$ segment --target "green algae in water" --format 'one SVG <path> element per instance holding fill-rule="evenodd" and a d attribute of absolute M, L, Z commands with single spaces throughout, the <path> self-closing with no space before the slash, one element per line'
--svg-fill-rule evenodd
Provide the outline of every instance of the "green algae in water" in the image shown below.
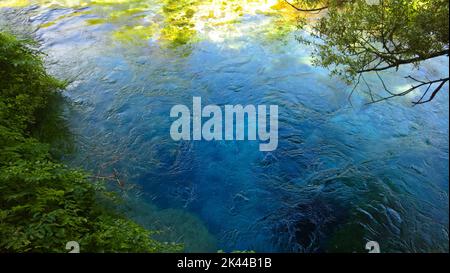
<path fill-rule="evenodd" d="M 184 0 L 180 1 L 176 0 L 167 0 L 164 4 L 162 11 L 164 15 L 164 26 L 161 31 L 161 37 L 162 43 L 172 47 L 176 47 L 184 45 L 195 39 L 197 33 L 195 29 L 195 22 L 193 18 L 197 11 L 200 1 L 190 0 Z"/>
<path fill-rule="evenodd" d="M 138 45 L 143 43 L 152 37 L 156 30 L 156 29 L 155 25 L 150 25 L 148 26 L 124 26 L 113 32 L 113 36 L 115 40 L 122 42 L 127 43 Z"/>
<path fill-rule="evenodd" d="M 61 0 L 55 1 L 45 0 L 41 1 L 29 0 L 11 0 L 1 4 L 6 7 L 21 7 L 37 3 L 47 8 L 89 8 L 69 15 L 65 15 L 44 23 L 39 27 L 44 28 L 52 26 L 69 17 L 84 14 L 92 14 L 98 18 L 89 18 L 85 21 L 87 25 L 113 24 L 116 28 L 110 33 L 113 39 L 120 42 L 144 45 L 152 38 L 163 47 L 176 48 L 195 43 L 203 39 L 209 39 L 209 31 L 215 31 L 214 36 L 218 33 L 234 33 L 236 29 L 232 26 L 240 23 L 243 16 L 247 14 L 254 16 L 258 14 L 274 18 L 271 24 L 264 24 L 258 35 L 268 42 L 286 39 L 296 28 L 295 18 L 299 15 L 282 1 L 256 0 L 252 1 L 222 0 L 141 0 Z"/>

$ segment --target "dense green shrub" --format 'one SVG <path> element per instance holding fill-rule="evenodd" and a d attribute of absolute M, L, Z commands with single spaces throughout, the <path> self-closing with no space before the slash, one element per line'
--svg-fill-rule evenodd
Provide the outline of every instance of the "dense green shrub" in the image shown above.
<path fill-rule="evenodd" d="M 68 241 L 78 241 L 82 252 L 171 252 L 180 250 L 180 245 L 164 244 L 151 238 L 151 232 L 106 208 L 106 203 L 113 200 L 112 194 L 99 184 L 89 181 L 85 173 L 71 169 L 55 161 L 49 153 L 51 146 L 32 136 L 52 99 L 65 84 L 48 75 L 44 67 L 41 54 L 34 49 L 35 44 L 31 41 L 20 40 L 9 34 L 0 32 L 0 215 L 0 252 L 65 252 L 65 246 Z"/>

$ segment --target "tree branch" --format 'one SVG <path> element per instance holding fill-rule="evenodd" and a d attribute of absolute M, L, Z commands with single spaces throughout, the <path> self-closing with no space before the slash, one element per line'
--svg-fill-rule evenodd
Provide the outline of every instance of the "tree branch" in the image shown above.
<path fill-rule="evenodd" d="M 286 4 L 287 3 L 290 6 L 298 11 L 305 12 L 315 12 L 324 10 L 328 8 L 328 6 L 321 7 L 319 8 L 307 9 L 303 9 L 296 6 L 289 2 L 290 1 L 284 0 Z"/>
<path fill-rule="evenodd" d="M 449 55 L 449 51 L 448 49 L 446 50 L 440 51 L 432 53 L 428 55 L 415 57 L 416 58 L 407 59 L 401 60 L 403 59 L 396 59 L 395 57 L 395 61 L 390 62 L 390 64 L 386 66 L 382 67 L 374 67 L 357 71 L 357 73 L 362 73 L 374 71 L 380 71 L 387 70 L 387 69 L 399 67 L 401 65 L 414 63 L 423 61 L 441 56 Z"/>
<path fill-rule="evenodd" d="M 449 80 L 449 78 L 445 78 L 447 79 L 441 79 L 441 83 L 439 85 L 433 92 L 429 99 L 424 101 L 423 100 L 432 84 L 430 84 L 427 90 L 419 101 L 415 102 L 412 103 L 415 105 L 417 105 L 427 103 L 432 101 L 442 88 Z"/>
<path fill-rule="evenodd" d="M 391 99 L 392 98 L 397 97 L 404 96 L 423 86 L 427 86 L 427 89 L 419 100 L 415 102 L 412 103 L 415 105 L 424 104 L 432 101 L 450 79 L 449 78 L 449 77 L 437 80 L 429 81 L 428 82 L 422 81 L 417 80 L 411 77 L 408 77 L 420 83 L 402 92 L 385 97 L 376 100 L 375 101 L 371 95 L 371 99 L 372 101 L 367 104 L 372 104 Z M 439 84 L 435 89 L 432 94 L 427 100 L 423 100 L 428 92 L 432 86 L 437 83 L 439 83 Z"/>

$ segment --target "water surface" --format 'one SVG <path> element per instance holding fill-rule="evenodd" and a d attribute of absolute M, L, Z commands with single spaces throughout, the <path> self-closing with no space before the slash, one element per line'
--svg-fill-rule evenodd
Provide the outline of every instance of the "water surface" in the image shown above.
<path fill-rule="evenodd" d="M 127 184 L 123 194 L 130 202 L 127 213 L 145 226 L 162 230 L 161 239 L 186 243 L 186 251 L 244 250 L 286 252 L 364 251 L 365 243 L 370 240 L 379 241 L 382 251 L 405 252 L 448 251 L 448 141 L 449 127 L 448 88 L 442 91 L 434 103 L 412 108 L 411 103 L 417 94 L 373 105 L 367 106 L 368 98 L 363 86 L 348 100 L 352 87 L 329 75 L 328 71 L 311 65 L 310 48 L 297 42 L 295 36 L 308 34 L 297 31 L 295 26 L 298 14 L 276 1 L 178 1 L 146 0 L 120 1 L 104 0 L 90 1 L 78 0 L 38 1 L 1 0 L 1 16 L 36 28 L 51 71 L 59 77 L 72 80 L 66 94 L 68 103 L 66 116 L 76 140 L 77 152 L 65 159 L 70 165 L 87 169 L 99 176 L 109 176 L 116 170 Z M 192 96 L 201 96 L 203 104 L 279 105 L 279 146 L 275 152 L 259 152 L 259 142 L 174 142 L 170 137 L 170 108 L 177 104 L 192 105 Z M 448 58 L 431 60 L 413 75 L 435 78 L 448 73 Z M 409 84 L 402 76 L 408 74 L 412 68 L 406 67 L 396 73 L 383 74 L 388 84 L 400 90 Z M 368 82 L 380 90 L 377 78 L 368 76 Z"/>

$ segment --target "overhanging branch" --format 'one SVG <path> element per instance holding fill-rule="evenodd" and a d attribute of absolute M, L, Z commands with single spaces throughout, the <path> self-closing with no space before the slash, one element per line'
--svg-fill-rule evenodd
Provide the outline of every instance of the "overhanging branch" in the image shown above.
<path fill-rule="evenodd" d="M 449 77 L 436 80 L 429 81 L 425 81 L 417 80 L 409 76 L 408 78 L 412 79 L 417 82 L 419 82 L 419 84 L 415 85 L 408 89 L 402 92 L 398 93 L 391 93 L 390 91 L 390 96 L 385 97 L 378 99 L 374 99 L 372 95 L 371 98 L 371 102 L 367 104 L 372 104 L 391 99 L 395 97 L 399 97 L 404 96 L 422 87 L 427 86 L 426 90 L 418 101 L 412 103 L 415 105 L 424 104 L 432 101 L 436 96 L 449 81 Z M 435 84 L 439 84 L 438 85 L 434 90 L 432 94 L 429 98 L 425 100 L 425 98 L 429 91 Z"/>
<path fill-rule="evenodd" d="M 389 61 L 389 64 L 385 66 L 380 67 L 376 66 L 371 68 L 363 69 L 356 72 L 358 73 L 363 73 L 375 71 L 382 71 L 390 69 L 399 67 L 401 65 L 410 64 L 419 62 L 438 57 L 442 56 L 449 55 L 449 49 L 441 51 L 435 52 L 430 54 L 409 59 L 396 59 L 393 61 Z"/>
<path fill-rule="evenodd" d="M 286 0 L 284 0 L 286 4 L 287 3 L 290 6 L 298 11 L 305 12 L 315 12 L 324 10 L 328 8 L 328 6 L 320 7 L 319 8 L 305 9 L 300 8 L 294 5 L 288 1 Z"/>

